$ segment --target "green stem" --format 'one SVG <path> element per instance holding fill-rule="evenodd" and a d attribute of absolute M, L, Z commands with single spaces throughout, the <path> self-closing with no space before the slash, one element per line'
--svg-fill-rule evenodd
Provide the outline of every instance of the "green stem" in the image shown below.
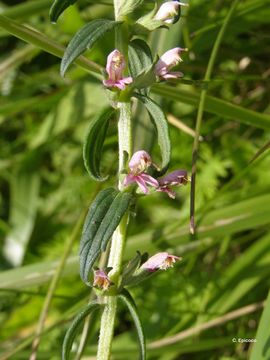
<path fill-rule="evenodd" d="M 117 307 L 117 296 L 108 296 L 103 299 L 106 305 L 103 312 L 101 320 L 99 341 L 98 345 L 97 360 L 106 360 L 110 359 L 111 348 L 114 331 L 114 326 Z M 126 161 L 131 157 L 132 151 L 131 103 L 129 99 L 125 102 L 119 102 L 118 138 L 119 146 L 119 177 L 126 168 Z M 117 287 L 120 283 L 122 266 L 122 260 L 126 237 L 126 233 L 129 215 L 126 213 L 119 225 L 113 234 L 108 262 L 107 266 L 112 268 L 109 274 L 110 278 Z M 127 37 L 123 28 L 116 31 L 115 48 L 122 52 L 127 60 Z M 114 0 L 115 19 L 119 20 L 119 12 L 122 0 Z M 122 184 L 119 178 L 119 190 L 122 191 Z"/>
<path fill-rule="evenodd" d="M 207 89 L 203 89 L 201 92 L 199 105 L 197 114 L 196 125 L 196 133 L 193 146 L 192 157 L 192 167 L 191 184 L 190 207 L 190 230 L 191 234 L 195 234 L 195 195 L 196 187 L 195 189 L 196 181 L 196 172 L 199 142 L 200 133 L 205 103 L 207 93 Z M 227 27 L 230 20 L 237 5 L 240 0 L 234 0 L 231 6 L 220 30 L 215 41 L 210 58 L 208 64 L 204 79 L 206 82 L 210 80 L 219 48 Z"/>
<path fill-rule="evenodd" d="M 110 356 L 112 342 L 114 329 L 115 318 L 117 307 L 117 300 L 116 296 L 108 296 L 103 298 L 106 305 L 103 312 L 101 320 L 99 342 L 98 347 L 97 360 L 108 360 Z M 128 221 L 128 212 L 122 219 L 119 225 L 115 231 L 112 237 L 111 247 L 108 262 L 108 267 L 113 267 L 109 274 L 110 278 L 117 287 L 121 278 L 122 260 L 126 237 L 126 233 Z M 118 125 L 119 135 L 119 171 L 124 167 L 125 161 L 125 153 L 130 158 L 131 152 L 131 135 L 130 118 L 131 112 L 121 111 L 120 107 L 119 127 Z M 120 103 L 125 107 L 130 103 Z M 119 180 L 119 189 L 121 190 L 122 186 Z"/>
<path fill-rule="evenodd" d="M 131 136 L 132 138 L 131 111 L 131 104 L 130 102 L 126 102 L 124 103 L 119 103 L 120 108 L 119 111 L 120 113 L 118 123 L 118 131 L 119 153 L 119 174 L 121 174 L 126 167 L 126 163 L 127 157 L 130 157 L 132 152 L 132 143 Z M 119 188 L 121 191 L 122 187 L 121 184 L 119 182 Z"/>

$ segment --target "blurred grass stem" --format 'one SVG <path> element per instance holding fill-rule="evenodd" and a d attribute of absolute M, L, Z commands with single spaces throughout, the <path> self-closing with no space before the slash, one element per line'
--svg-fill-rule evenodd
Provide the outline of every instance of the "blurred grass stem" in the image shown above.
<path fill-rule="evenodd" d="M 195 233 L 195 203 L 196 181 L 196 173 L 198 153 L 200 134 L 203 116 L 207 91 L 207 87 L 201 91 L 201 92 L 196 122 L 196 128 L 195 130 L 196 134 L 193 145 L 192 156 L 192 165 L 191 184 L 190 207 L 190 233 L 193 234 Z M 206 82 L 210 81 L 214 66 L 218 51 L 222 40 L 230 20 L 238 4 L 239 0 L 234 0 L 225 18 L 222 26 L 216 38 L 208 64 L 205 75 L 204 80 Z"/>
<path fill-rule="evenodd" d="M 85 211 L 83 211 L 80 216 L 69 238 L 67 239 L 63 254 L 55 273 L 50 284 L 43 306 L 42 310 L 40 314 L 39 321 L 36 330 L 36 335 L 33 341 L 32 346 L 32 352 L 29 360 L 37 360 L 37 353 L 46 318 L 53 299 L 54 293 L 60 278 L 69 255 L 71 251 L 75 241 L 78 237 L 84 220 L 85 215 Z"/>

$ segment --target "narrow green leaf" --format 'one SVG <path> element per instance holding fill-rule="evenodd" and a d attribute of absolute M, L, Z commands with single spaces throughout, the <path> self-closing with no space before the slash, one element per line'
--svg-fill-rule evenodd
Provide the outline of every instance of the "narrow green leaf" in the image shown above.
<path fill-rule="evenodd" d="M 256 342 L 253 347 L 251 353 L 250 360 L 268 360 L 270 357 L 269 335 L 269 330 L 270 308 L 270 290 L 269 292 L 263 312 L 260 320 L 259 325 L 256 336 Z"/>
<path fill-rule="evenodd" d="M 67 331 L 64 340 L 62 350 L 62 360 L 67 360 L 70 358 L 70 354 L 73 343 L 77 333 L 80 326 L 83 322 L 86 317 L 91 313 L 99 309 L 102 305 L 96 302 L 92 302 L 89 304 L 76 316 L 71 325 Z"/>
<path fill-rule="evenodd" d="M 103 181 L 107 179 L 107 177 L 103 177 L 100 172 L 100 166 L 102 150 L 105 139 L 110 119 L 115 111 L 111 109 L 107 109 L 98 116 L 93 120 L 91 122 L 86 139 L 84 143 L 83 150 L 83 154 L 84 164 L 88 172 L 91 177 L 98 181 Z"/>
<path fill-rule="evenodd" d="M 61 75 L 63 76 L 72 62 L 78 58 L 85 50 L 90 49 L 95 43 L 98 40 L 107 32 L 111 30 L 120 24 L 120 22 L 113 21 L 105 19 L 98 19 L 92 21 L 81 28 L 75 35 L 70 42 L 64 54 L 61 64 Z"/>
<path fill-rule="evenodd" d="M 105 250 L 108 242 L 114 231 L 120 222 L 123 216 L 127 210 L 132 196 L 130 193 L 126 193 L 118 192 L 111 187 L 100 192 L 90 207 L 86 218 L 82 234 L 80 246 L 80 273 L 83 281 L 88 284 L 88 276 L 89 272 L 100 253 Z"/>
<path fill-rule="evenodd" d="M 134 81 L 132 85 L 136 88 L 145 88 L 150 86 L 156 79 L 153 69 L 154 66 L 151 51 L 149 47 L 146 42 L 140 39 L 135 39 L 129 44 L 129 48 L 128 52 L 129 56 L 129 67 L 130 73 Z M 142 90 L 139 92 L 145 95 L 150 91 L 145 90 Z"/>
<path fill-rule="evenodd" d="M 207 94 L 205 104 L 205 111 L 222 117 L 226 119 L 232 119 L 239 122 L 256 127 L 266 129 L 270 129 L 270 115 L 264 114 L 251 110 L 245 108 L 212 96 L 208 95 Z M 183 90 L 178 88 L 166 85 L 159 85 L 151 87 L 151 91 L 154 93 L 173 100 L 196 106 L 197 108 L 199 101 L 199 94 L 188 91 Z"/>
<path fill-rule="evenodd" d="M 132 198 L 132 194 L 124 192 L 120 192 L 115 198 L 103 220 L 101 225 L 96 235 L 97 242 L 101 242 L 101 251 L 105 251 L 108 242 L 114 231 L 119 224 L 121 220 L 128 208 Z"/>
<path fill-rule="evenodd" d="M 124 303 L 127 307 L 132 317 L 137 331 L 140 347 L 140 358 L 141 360 L 145 360 L 146 358 L 146 346 L 143 328 L 139 317 L 136 305 L 132 297 L 129 292 L 125 289 L 123 289 L 122 293 L 118 294 L 119 297 Z"/>
<path fill-rule="evenodd" d="M 74 4 L 77 0 L 54 0 L 54 1 L 50 9 L 50 20 L 55 23 L 64 10 L 69 7 L 69 6 Z"/>
<path fill-rule="evenodd" d="M 100 251 L 98 246 L 94 248 L 93 244 L 93 240 L 104 217 L 110 206 L 117 194 L 116 190 L 112 188 L 108 188 L 100 192 L 90 206 L 87 214 L 82 232 L 81 240 L 80 245 L 80 272 L 82 280 L 87 282 L 89 272 L 92 264 L 95 260 L 91 259 L 97 257 Z"/>
<path fill-rule="evenodd" d="M 142 95 L 136 94 L 135 96 L 144 104 L 149 114 L 151 119 L 155 126 L 157 130 L 158 138 L 158 143 L 160 147 L 162 156 L 162 168 L 163 168 L 161 172 L 164 173 L 166 170 L 169 164 L 171 151 L 171 147 L 167 120 L 161 108 L 151 98 Z"/>
<path fill-rule="evenodd" d="M 141 73 L 151 66 L 153 61 L 151 51 L 147 43 L 144 41 L 140 39 L 136 39 L 132 41 L 131 41 L 129 45 L 128 51 L 129 57 L 129 67 L 130 73 L 133 78 L 135 78 Z"/>

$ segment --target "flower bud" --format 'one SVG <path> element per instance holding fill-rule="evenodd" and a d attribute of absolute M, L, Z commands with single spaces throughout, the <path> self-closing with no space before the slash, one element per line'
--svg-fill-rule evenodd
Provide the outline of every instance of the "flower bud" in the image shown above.
<path fill-rule="evenodd" d="M 160 6 L 160 7 L 156 14 L 154 19 L 162 21 L 168 24 L 173 24 L 177 22 L 179 20 L 181 8 L 181 5 L 188 5 L 177 1 L 168 1 L 164 3 Z"/>
<path fill-rule="evenodd" d="M 112 284 L 112 283 L 105 271 L 99 269 L 94 271 L 94 279 L 93 286 L 96 287 L 100 288 L 104 290 L 108 290 L 108 289 Z"/>
<path fill-rule="evenodd" d="M 159 270 L 157 269 L 165 270 L 170 267 L 173 267 L 173 265 L 177 260 L 181 260 L 181 258 L 177 256 L 173 255 L 170 255 L 166 252 L 161 252 L 163 253 L 158 253 L 150 258 L 140 267 L 150 272 L 153 272 Z"/>
<path fill-rule="evenodd" d="M 177 78 L 181 77 L 184 75 L 180 72 L 170 72 L 170 69 L 174 67 L 180 62 L 182 61 L 181 56 L 182 52 L 188 50 L 178 47 L 177 47 L 170 50 L 169 50 L 162 55 L 158 61 L 155 67 L 155 72 L 158 77 L 162 79 Z"/>

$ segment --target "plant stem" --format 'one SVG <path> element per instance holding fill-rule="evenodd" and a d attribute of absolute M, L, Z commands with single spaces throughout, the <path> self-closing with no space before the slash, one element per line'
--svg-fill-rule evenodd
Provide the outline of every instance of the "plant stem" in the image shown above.
<path fill-rule="evenodd" d="M 191 234 L 195 234 L 195 191 L 197 159 L 198 155 L 199 141 L 201 127 L 206 97 L 207 93 L 207 89 L 203 89 L 201 92 L 199 105 L 197 114 L 196 125 L 196 134 L 193 145 L 192 158 L 192 167 L 191 184 L 190 207 L 190 230 Z M 210 80 L 214 66 L 214 65 L 221 42 L 224 35 L 229 22 L 237 5 L 240 0 L 234 0 L 225 18 L 222 26 L 218 34 L 213 47 L 210 57 L 204 79 L 205 82 L 211 81 Z"/>
<path fill-rule="evenodd" d="M 131 118 L 131 104 L 130 102 L 126 102 L 124 103 L 120 103 L 120 107 L 119 112 L 120 112 L 118 124 L 118 131 L 119 153 L 119 174 L 123 173 L 122 172 L 126 167 L 126 163 L 127 157 L 131 157 L 132 148 L 131 131 L 132 133 Z M 119 182 L 119 188 L 121 191 L 122 187 L 121 184 Z"/>
<path fill-rule="evenodd" d="M 108 296 L 103 298 L 106 305 L 103 312 L 101 320 L 99 342 L 98 347 L 97 360 L 108 360 L 110 356 L 113 334 L 115 318 L 117 307 L 117 300 L 116 296 Z M 108 267 L 113 267 L 109 274 L 110 278 L 116 286 L 118 285 L 121 277 L 122 260 L 125 243 L 128 220 L 128 213 L 122 218 L 122 220 L 112 236 L 112 240 L 108 263 Z M 119 133 L 119 171 L 123 168 L 125 160 L 125 152 L 129 157 L 131 153 L 131 135 L 130 126 L 124 126 L 130 123 L 130 118 L 121 119 L 121 114 L 130 116 L 130 112 L 120 111 L 119 126 L 118 125 Z M 119 180 L 119 189 L 121 190 L 122 186 Z M 126 103 L 124 103 L 126 107 Z"/>
<path fill-rule="evenodd" d="M 132 138 L 131 115 L 131 103 L 129 99 L 125 102 L 119 102 L 118 106 L 119 110 L 118 131 L 119 155 L 119 180 L 118 187 L 121 192 L 123 188 L 120 175 L 126 167 L 126 161 L 131 157 L 132 151 Z M 114 326 L 117 307 L 117 296 L 108 296 L 102 300 L 106 303 L 101 319 L 99 342 L 98 345 L 97 360 L 109 360 L 110 358 L 111 348 L 114 330 Z M 122 260 L 126 237 L 126 233 L 129 215 L 127 212 L 116 229 L 112 237 L 110 252 L 107 266 L 112 268 L 109 274 L 110 278 L 116 286 L 118 286 L 121 278 Z M 126 59 L 126 64 L 128 59 L 127 54 L 127 47 L 128 43 L 127 38 L 127 29 L 117 29 L 116 31 L 115 48 L 122 52 Z M 119 13 L 122 0 L 114 0 L 115 20 L 119 20 Z"/>

